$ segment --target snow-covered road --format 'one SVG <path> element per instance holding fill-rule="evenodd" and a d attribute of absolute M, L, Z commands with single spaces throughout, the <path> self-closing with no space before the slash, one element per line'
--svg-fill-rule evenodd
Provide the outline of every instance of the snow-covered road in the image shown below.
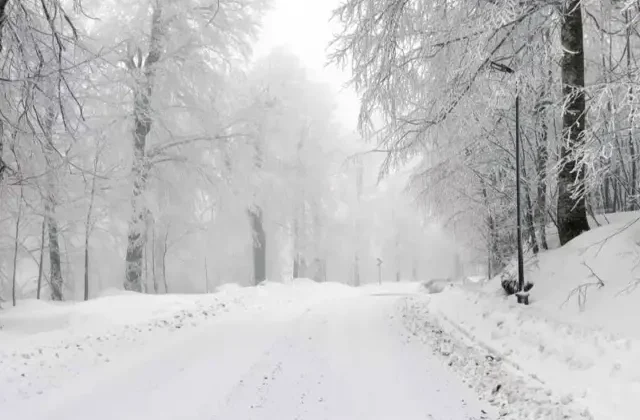
<path fill-rule="evenodd" d="M 491 418 L 483 412 L 493 412 L 486 403 L 480 403 L 475 395 L 432 356 L 432 351 L 406 331 L 398 315 L 397 305 L 402 296 L 364 293 L 301 305 L 275 305 L 228 312 L 205 326 L 196 328 L 174 340 L 167 340 L 112 363 L 91 370 L 41 396 L 0 408 L 0 418 L 25 420 L 124 419 L 292 420 L 341 419 L 383 420 L 444 419 L 459 420 Z"/>

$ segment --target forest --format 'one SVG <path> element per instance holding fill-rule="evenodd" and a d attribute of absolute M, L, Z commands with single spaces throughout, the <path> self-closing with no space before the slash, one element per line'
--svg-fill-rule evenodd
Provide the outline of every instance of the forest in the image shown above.
<path fill-rule="evenodd" d="M 382 189 L 377 182 L 377 154 L 368 153 L 360 135 L 338 123 L 335 113 L 336 96 L 330 88 L 310 77 L 303 63 L 283 46 L 257 58 L 252 53 L 268 3 L 254 0 L 164 0 L 105 2 L 48 0 L 2 1 L 1 30 L 2 41 L 0 146 L 0 299 L 14 304 L 21 299 L 86 300 L 112 287 L 145 293 L 210 292 L 222 283 L 256 284 L 265 280 L 304 277 L 352 284 L 418 276 L 421 252 L 434 237 L 425 233 L 433 229 L 395 180 Z M 377 259 L 384 261 L 384 273 L 378 272 Z"/>
<path fill-rule="evenodd" d="M 480 0 L 469 3 L 446 0 L 346 0 L 334 11 L 332 20 L 340 29 L 327 49 L 329 62 L 348 68 L 362 105 L 357 133 L 336 120 L 336 94 L 328 87 L 312 78 L 296 55 L 280 47 L 257 59 L 251 52 L 270 2 L 259 0 L 220 0 L 91 2 L 53 0 L 1 1 L 2 95 L 0 110 L 0 297 L 5 301 L 44 295 L 54 300 L 88 298 L 114 286 L 140 292 L 207 292 L 228 281 L 254 285 L 264 280 L 305 277 L 353 284 L 383 280 L 420 279 L 424 270 L 445 258 L 443 277 L 483 271 L 492 278 L 512 260 L 516 244 L 515 167 L 516 101 L 521 148 L 523 239 L 530 257 L 556 243 L 564 244 L 589 229 L 588 217 L 638 209 L 638 68 L 640 3 L 636 1 Z"/>

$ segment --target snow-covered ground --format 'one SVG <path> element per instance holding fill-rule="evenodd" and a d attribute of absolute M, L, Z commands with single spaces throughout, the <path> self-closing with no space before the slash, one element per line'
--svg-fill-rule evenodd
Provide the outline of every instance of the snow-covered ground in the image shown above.
<path fill-rule="evenodd" d="M 535 281 L 531 306 L 523 307 L 499 293 L 499 280 L 458 283 L 434 282 L 429 285 L 405 283 L 367 286 L 356 289 L 341 285 L 298 280 L 290 284 L 268 283 L 251 289 L 228 286 L 216 294 L 152 296 L 115 292 L 86 303 L 19 302 L 21 306 L 0 311 L 0 413 L 2 419 L 113 419 L 323 419 L 375 420 L 450 419 L 557 420 L 562 419 L 637 420 L 637 403 L 640 399 L 640 357 L 639 326 L 623 318 L 617 325 L 616 299 L 635 299 L 633 292 L 623 295 L 604 289 L 621 289 L 633 279 L 631 254 L 623 250 L 633 246 L 637 229 L 619 230 L 629 222 L 621 219 L 616 224 L 597 229 L 567 247 L 541 255 L 538 264 L 530 265 L 526 274 Z M 606 285 L 589 291 L 585 305 L 560 305 L 575 287 L 589 280 L 590 272 L 572 271 L 584 258 Z M 609 247 L 592 256 L 592 245 L 605 237 Z M 624 307 L 640 316 L 640 310 L 626 302 Z M 608 258 L 616 263 L 610 267 L 598 258 Z"/>
<path fill-rule="evenodd" d="M 2 419 L 174 419 L 381 419 L 449 419 L 453 420 L 494 418 L 488 403 L 483 403 L 422 344 L 407 333 L 396 310 L 405 298 L 404 294 L 371 288 L 358 290 L 339 285 L 297 281 L 293 285 L 268 284 L 253 288 L 226 288 L 220 293 L 204 296 L 145 296 L 118 292 L 86 303 L 54 305 L 42 302 L 21 302 L 20 308 L 3 311 L 0 316 L 4 326 L 0 336 L 0 411 Z"/>
<path fill-rule="evenodd" d="M 594 222 L 592 231 L 582 235 L 564 247 L 543 253 L 536 259 L 528 262 L 525 276 L 536 284 L 531 292 L 531 305 L 527 307 L 516 305 L 514 297 L 504 297 L 498 277 L 484 284 L 477 282 L 449 285 L 445 288 L 423 287 L 425 293 L 434 293 L 409 299 L 405 311 L 405 323 L 420 337 L 432 344 L 461 376 L 467 377 L 481 396 L 493 399 L 516 419 L 585 418 L 627 420 L 637 420 L 640 396 L 640 290 L 634 289 L 639 284 L 640 230 L 639 213 L 624 213 L 599 218 L 600 227 Z M 531 411 L 531 406 L 554 407 L 554 414 L 537 415 Z M 482 355 L 487 356 L 487 361 L 476 366 L 469 359 L 479 361 Z"/>

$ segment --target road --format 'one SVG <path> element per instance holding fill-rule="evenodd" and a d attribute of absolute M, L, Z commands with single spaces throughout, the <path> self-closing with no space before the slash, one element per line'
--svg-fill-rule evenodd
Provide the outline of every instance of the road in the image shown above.
<path fill-rule="evenodd" d="M 276 311 L 258 308 L 224 315 L 211 324 L 191 334 L 188 339 L 149 349 L 144 353 L 134 354 L 127 360 L 84 375 L 41 398 L 30 401 L 28 406 L 16 406 L 1 418 L 26 420 L 124 419 L 265 420 L 416 420 L 420 419 L 451 420 L 485 419 L 481 409 L 489 410 L 433 356 L 431 350 L 408 334 L 396 314 L 396 305 L 403 296 L 363 294 L 304 307 L 280 308 Z"/>

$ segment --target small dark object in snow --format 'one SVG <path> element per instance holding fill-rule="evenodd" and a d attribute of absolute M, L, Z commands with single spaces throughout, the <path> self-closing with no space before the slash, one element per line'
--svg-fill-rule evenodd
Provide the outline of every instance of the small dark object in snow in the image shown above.
<path fill-rule="evenodd" d="M 494 389 L 492 392 L 492 394 L 495 394 L 499 392 L 501 388 L 501 384 L 498 384 Z"/>
<path fill-rule="evenodd" d="M 503 275 L 501 281 L 501 285 L 506 294 L 509 296 L 516 294 L 519 290 L 518 285 L 518 280 L 514 276 L 508 275 Z M 533 288 L 534 284 L 528 281 L 525 281 L 524 288 L 524 292 L 529 292 Z"/>

